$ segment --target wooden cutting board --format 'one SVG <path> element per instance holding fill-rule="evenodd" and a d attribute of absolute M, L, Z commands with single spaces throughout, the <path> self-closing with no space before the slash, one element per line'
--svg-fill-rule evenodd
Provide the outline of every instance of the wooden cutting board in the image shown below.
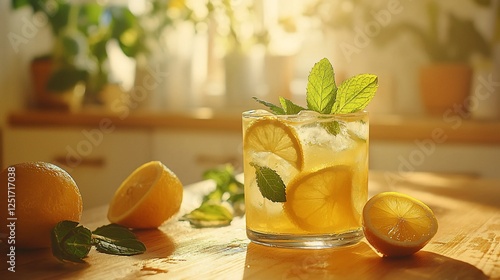
<path fill-rule="evenodd" d="M 381 258 L 364 240 L 359 244 L 341 249 L 297 250 L 266 247 L 250 243 L 246 237 L 244 219 L 236 219 L 229 227 L 199 229 L 191 227 L 187 222 L 181 222 L 174 218 L 156 230 L 136 231 L 137 235 L 147 246 L 147 252 L 141 255 L 126 257 L 105 255 L 92 250 L 86 260 L 86 265 L 61 263 L 51 256 L 50 250 L 16 252 L 16 273 L 8 272 L 5 264 L 6 250 L 2 251 L 1 279 L 217 279 L 410 279 L 500 279 L 500 180 L 481 180 L 473 177 L 417 173 L 399 175 L 387 173 L 370 173 L 370 195 L 387 190 L 400 191 L 421 199 L 433 209 L 439 222 L 439 229 L 436 235 L 426 247 L 412 257 L 395 259 Z M 213 186 L 211 182 L 202 182 L 186 188 L 182 212 L 191 210 L 198 205 L 201 195 Z M 84 211 L 82 223 L 92 229 L 108 223 L 106 216 L 107 206 Z"/>

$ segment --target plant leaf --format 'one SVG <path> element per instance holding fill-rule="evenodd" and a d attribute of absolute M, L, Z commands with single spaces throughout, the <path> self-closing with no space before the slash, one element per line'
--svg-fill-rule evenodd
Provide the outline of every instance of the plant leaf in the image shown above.
<path fill-rule="evenodd" d="M 269 102 L 264 101 L 257 98 L 258 97 L 253 97 L 253 99 L 265 106 L 269 108 L 271 111 L 272 112 L 277 115 L 284 115 L 286 114 L 284 110 L 280 107 Z"/>
<path fill-rule="evenodd" d="M 135 234 L 128 229 L 122 226 L 115 224 L 112 224 L 104 226 L 98 228 L 92 232 L 92 241 L 96 247 L 99 252 L 116 255 L 131 255 L 140 254 L 146 251 L 146 248 L 144 244 L 136 238 Z"/>
<path fill-rule="evenodd" d="M 110 224 L 108 225 L 102 226 L 94 230 L 92 233 L 93 234 L 97 236 L 100 236 L 112 239 L 129 239 L 136 238 L 136 235 L 125 227 L 115 224 Z"/>
<path fill-rule="evenodd" d="M 66 253 L 75 257 L 79 259 L 82 259 L 87 256 L 92 246 L 91 241 L 91 231 L 85 227 L 80 225 L 73 229 L 64 237 L 62 245 L 63 249 Z"/>
<path fill-rule="evenodd" d="M 306 109 L 300 106 L 295 104 L 291 101 L 285 98 L 281 97 L 279 98 L 280 102 L 280 103 L 286 115 L 293 115 L 298 113 L 303 110 L 307 110 Z"/>
<path fill-rule="evenodd" d="M 67 261 L 83 263 L 85 261 L 81 260 L 87 255 L 91 247 L 90 231 L 82 226 L 78 226 L 78 222 L 64 220 L 58 223 L 51 231 L 51 242 L 52 254 L 61 261 Z"/>
<path fill-rule="evenodd" d="M 341 129 L 341 124 L 337 121 L 333 121 L 331 122 L 321 123 L 321 125 L 329 134 L 336 135 L 340 133 Z"/>
<path fill-rule="evenodd" d="M 131 255 L 141 254 L 145 252 L 146 248 L 144 244 L 140 241 L 136 239 L 111 240 L 99 239 L 95 244 L 96 248 L 99 252 L 114 255 L 130 256 Z"/>
<path fill-rule="evenodd" d="M 343 82 L 339 87 L 337 93 L 337 97 L 332 109 L 332 113 L 352 113 L 364 109 L 372 99 L 374 96 L 378 86 L 378 79 L 376 75 L 368 74 L 361 74 L 350 78 Z"/>
<path fill-rule="evenodd" d="M 258 165 L 254 163 L 250 163 L 256 170 L 256 178 L 259 189 L 264 198 L 266 198 L 274 202 L 286 202 L 286 196 L 285 189 L 286 187 L 281 178 L 277 173 L 277 172 L 268 167 Z"/>
<path fill-rule="evenodd" d="M 86 81 L 88 77 L 88 73 L 86 71 L 82 70 L 72 67 L 64 67 L 57 70 L 52 74 L 47 82 L 46 88 L 51 91 L 55 93 L 63 93 L 68 90 L 72 89 L 78 82 L 82 82 Z"/>
<path fill-rule="evenodd" d="M 228 225 L 232 222 L 233 216 L 231 212 L 225 207 L 220 204 L 204 203 L 198 208 L 183 216 L 181 220 L 186 220 L 190 222 L 193 226 L 200 227 L 216 227 Z"/>
<path fill-rule="evenodd" d="M 306 101 L 308 109 L 321 113 L 329 114 L 335 101 L 337 88 L 335 82 L 334 76 L 334 71 L 332 66 L 328 59 L 323 58 L 313 66 L 308 78 Z"/>

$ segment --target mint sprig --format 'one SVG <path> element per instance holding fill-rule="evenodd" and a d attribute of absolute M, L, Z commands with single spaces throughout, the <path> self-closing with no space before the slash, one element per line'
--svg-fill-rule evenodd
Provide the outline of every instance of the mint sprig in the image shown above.
<path fill-rule="evenodd" d="M 115 255 L 132 255 L 144 253 L 146 249 L 145 245 L 136 238 L 135 234 L 126 228 L 115 224 L 106 225 L 99 228 L 92 232 L 87 228 L 81 225 L 77 222 L 64 220 L 60 222 L 52 229 L 51 236 L 51 242 L 52 252 L 55 257 L 62 261 L 68 261 L 72 262 L 83 263 L 85 258 L 89 253 L 92 246 L 95 246 L 99 252 Z"/>
<path fill-rule="evenodd" d="M 229 225 L 235 216 L 242 216 L 244 213 L 244 187 L 242 183 L 237 180 L 233 166 L 229 164 L 208 170 L 203 173 L 203 178 L 207 180 L 213 180 L 216 184 L 215 189 L 204 196 L 200 206 L 182 217 L 180 220 L 189 221 L 192 226 L 197 227 L 219 227 Z"/>
<path fill-rule="evenodd" d="M 289 115 L 296 114 L 303 110 L 311 110 L 323 114 L 341 114 L 358 112 L 364 109 L 373 98 L 378 87 L 378 79 L 376 75 L 370 74 L 360 74 L 352 77 L 344 81 L 337 87 L 335 80 L 335 73 L 332 65 L 327 58 L 323 58 L 314 65 L 308 77 L 308 81 L 306 95 L 307 108 L 303 108 L 302 106 L 295 104 L 291 101 L 280 97 L 280 103 L 281 107 L 272 103 L 253 97 L 256 101 L 269 108 L 271 112 L 277 115 Z"/>

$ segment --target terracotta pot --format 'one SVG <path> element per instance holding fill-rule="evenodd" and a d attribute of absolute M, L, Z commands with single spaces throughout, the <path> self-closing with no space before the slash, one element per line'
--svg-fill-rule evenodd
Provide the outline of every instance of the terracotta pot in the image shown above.
<path fill-rule="evenodd" d="M 466 64 L 435 64 L 422 68 L 420 72 L 420 90 L 423 104 L 427 112 L 431 114 L 443 114 L 446 110 L 453 109 L 454 105 L 462 105 L 470 93 L 472 76 L 472 68 Z"/>
<path fill-rule="evenodd" d="M 58 93 L 50 92 L 47 88 L 47 84 L 52 74 L 53 66 L 53 60 L 49 57 L 40 57 L 33 60 L 31 64 L 31 76 L 33 84 L 33 105 L 38 108 L 54 110 L 77 111 L 80 109 L 83 102 L 83 96 L 85 89 L 85 84 L 79 83 L 69 90 L 64 92 Z"/>

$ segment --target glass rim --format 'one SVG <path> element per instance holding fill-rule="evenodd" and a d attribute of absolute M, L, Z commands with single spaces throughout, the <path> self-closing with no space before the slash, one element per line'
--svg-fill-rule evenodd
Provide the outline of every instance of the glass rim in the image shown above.
<path fill-rule="evenodd" d="M 263 109 L 253 109 L 251 110 L 247 110 L 242 113 L 242 117 L 256 118 L 261 117 L 273 117 L 283 119 L 291 119 L 296 118 L 301 116 L 299 114 L 295 114 L 279 115 L 275 114 L 270 111 Z M 370 113 L 366 110 L 362 110 L 357 112 L 349 113 L 331 114 L 317 113 L 314 117 L 323 119 L 328 118 L 360 118 L 368 115 Z M 311 110 L 307 110 L 307 111 L 315 112 Z"/>

